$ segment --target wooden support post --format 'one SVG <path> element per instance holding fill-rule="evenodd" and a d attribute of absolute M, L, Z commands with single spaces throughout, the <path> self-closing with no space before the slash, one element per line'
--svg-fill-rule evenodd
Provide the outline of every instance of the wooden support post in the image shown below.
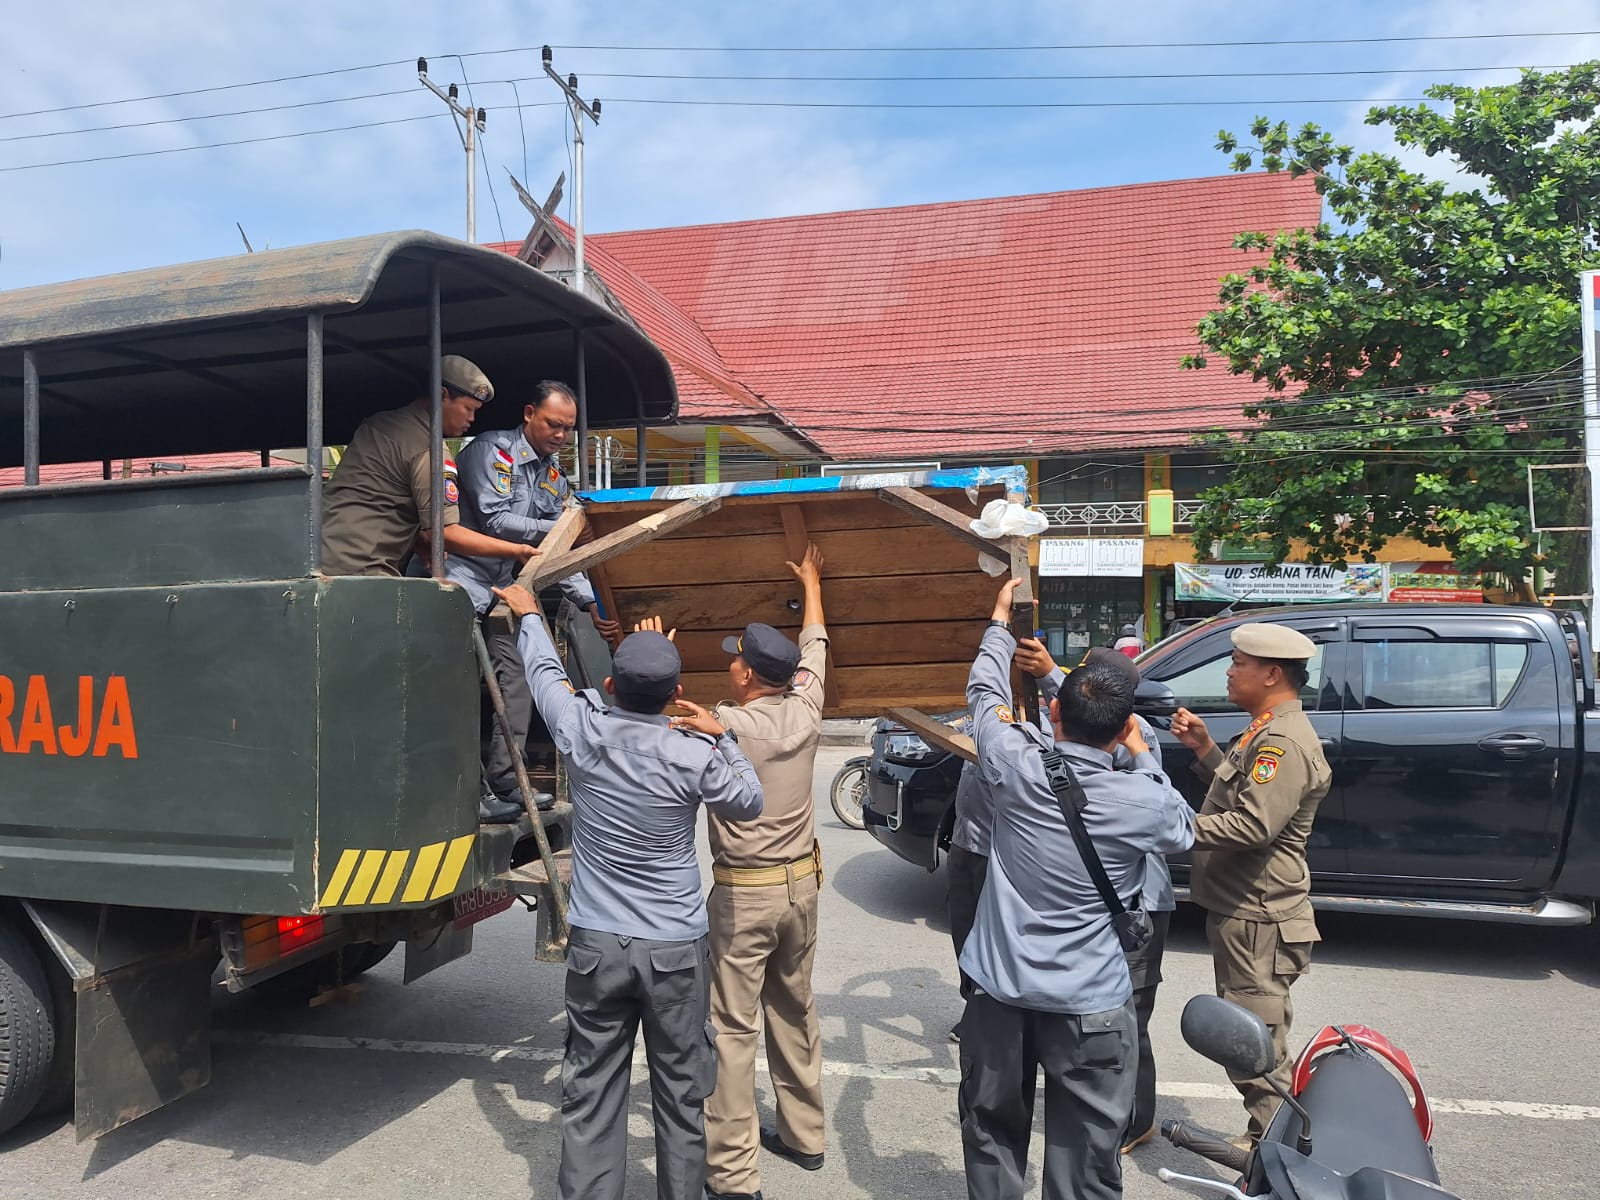
<path fill-rule="evenodd" d="M 961 733 L 914 708 L 897 707 L 886 710 L 885 715 L 920 737 L 931 745 L 954 754 L 968 762 L 977 762 L 977 755 L 974 740 L 968 735 Z"/>
<path fill-rule="evenodd" d="M 801 562 L 810 541 L 801 504 L 782 504 L 780 511 L 784 526 L 787 559 L 797 564 Z M 838 690 L 832 652 L 830 645 L 824 671 L 824 708 L 834 708 L 838 702 Z"/>
<path fill-rule="evenodd" d="M 652 514 L 581 547 L 554 555 L 541 555 L 532 561 L 537 564 L 531 580 L 534 589 L 579 572 L 588 571 L 595 566 L 718 510 L 722 503 L 721 497 L 711 496 L 685 500 L 669 508 Z"/>
<path fill-rule="evenodd" d="M 1022 582 L 1013 595 L 1013 605 L 1011 615 L 1011 632 L 1018 640 L 1035 637 L 1037 625 L 1037 613 L 1026 539 L 1021 537 L 1005 538 L 1005 549 L 1009 557 L 1010 577 L 1018 579 Z M 1040 703 L 1037 680 L 1014 666 L 1012 683 L 1018 714 L 1023 721 L 1037 723 Z"/>

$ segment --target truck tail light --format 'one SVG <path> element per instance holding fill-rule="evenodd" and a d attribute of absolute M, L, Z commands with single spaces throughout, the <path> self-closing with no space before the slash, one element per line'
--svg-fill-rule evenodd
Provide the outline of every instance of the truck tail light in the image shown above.
<path fill-rule="evenodd" d="M 259 915 L 245 918 L 242 922 L 244 969 L 255 970 L 268 966 L 322 940 L 327 932 L 324 916 L 319 915 Z"/>

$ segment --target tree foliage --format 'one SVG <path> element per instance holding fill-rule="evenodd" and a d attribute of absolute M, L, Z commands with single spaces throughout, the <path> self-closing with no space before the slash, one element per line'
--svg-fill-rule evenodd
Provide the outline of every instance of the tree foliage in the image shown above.
<path fill-rule="evenodd" d="M 1442 85 L 1427 89 L 1434 105 L 1374 107 L 1365 123 L 1389 128 L 1397 145 L 1452 163 L 1463 177 L 1457 184 L 1407 167 L 1395 154 L 1356 151 L 1313 124 L 1297 130 L 1259 117 L 1245 141 L 1224 130 L 1216 143 L 1238 172 L 1256 168 L 1314 178 L 1327 218 L 1314 230 L 1240 233 L 1234 243 L 1255 262 L 1221 281 L 1218 307 L 1198 323 L 1202 353 L 1185 358 L 1185 367 L 1208 368 L 1208 356 L 1264 385 L 1265 396 L 1245 412 L 1261 419 L 1245 433 L 1205 438 L 1234 466 L 1229 482 L 1207 492 L 1194 542 L 1265 535 L 1276 561 L 1288 556 L 1292 539 L 1304 539 L 1312 562 L 1370 561 L 1388 539 L 1405 533 L 1445 550 L 1468 568 L 1504 571 L 1519 579 L 1536 555 L 1527 502 L 1526 463 L 1574 460 L 1581 417 L 1579 271 L 1596 265 L 1600 220 L 1600 62 L 1552 72 L 1525 72 L 1516 84 L 1479 88 Z M 1570 508 L 1582 523 L 1582 472 L 1539 472 L 1539 517 Z"/>

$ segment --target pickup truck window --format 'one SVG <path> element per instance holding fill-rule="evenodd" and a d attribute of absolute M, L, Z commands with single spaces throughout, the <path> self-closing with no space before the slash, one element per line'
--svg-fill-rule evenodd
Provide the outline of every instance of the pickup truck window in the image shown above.
<path fill-rule="evenodd" d="M 1174 676 L 1163 679 L 1184 706 L 1197 713 L 1235 712 L 1238 707 L 1227 699 L 1226 673 L 1231 663 L 1232 647 L 1227 647 L 1224 653 Z M 1308 683 L 1300 692 L 1305 711 L 1316 711 L 1323 688 L 1324 678 L 1324 652 L 1319 640 L 1316 652 L 1308 663 Z"/>
<path fill-rule="evenodd" d="M 1528 644 L 1461 641 L 1366 640 L 1363 644 L 1363 668 L 1365 703 L 1367 709 L 1497 708 L 1504 705 L 1521 677 L 1529 658 Z"/>

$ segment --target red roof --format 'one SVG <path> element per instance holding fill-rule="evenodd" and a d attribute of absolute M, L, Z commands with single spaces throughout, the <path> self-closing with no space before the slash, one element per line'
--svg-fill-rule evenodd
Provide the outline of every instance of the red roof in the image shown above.
<path fill-rule="evenodd" d="M 221 453 L 132 459 L 131 478 L 147 477 L 159 473 L 153 470 L 154 463 L 183 464 L 185 473 L 205 473 L 244 469 L 258 469 L 262 466 L 260 453 Z M 103 465 L 99 462 L 40 464 L 40 481 L 41 485 L 103 480 Z M 24 482 L 24 469 L 20 467 L 0 468 L 0 488 L 21 487 Z M 123 479 L 123 460 L 112 460 L 113 482 Z M 301 465 L 290 460 L 272 457 L 268 464 L 274 467 Z"/>
<path fill-rule="evenodd" d="M 1198 429 L 1241 426 L 1241 407 L 1262 389 L 1216 366 L 1197 372 L 1179 370 L 1180 356 L 1198 349 L 1193 327 L 1215 303 L 1219 278 L 1249 261 L 1231 245 L 1236 232 L 1314 226 L 1322 207 L 1310 178 L 1249 174 L 1079 191 L 590 236 L 586 248 L 596 269 L 678 367 L 686 417 L 710 410 L 711 396 L 685 384 L 685 369 L 714 393 L 763 399 L 835 458 L 917 457 L 1183 444 Z"/>

